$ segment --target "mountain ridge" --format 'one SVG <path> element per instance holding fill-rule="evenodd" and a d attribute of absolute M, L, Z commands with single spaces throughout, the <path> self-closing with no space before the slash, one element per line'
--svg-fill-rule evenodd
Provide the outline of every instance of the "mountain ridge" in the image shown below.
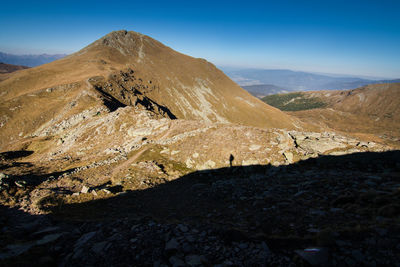
<path fill-rule="evenodd" d="M 110 101 L 119 105 L 138 105 L 146 110 L 156 111 L 156 116 L 164 114 L 167 108 L 171 116 L 181 119 L 200 120 L 208 122 L 236 123 L 261 127 L 272 127 L 294 129 L 300 122 L 255 98 L 233 82 L 212 64 L 203 59 L 194 58 L 175 51 L 148 36 L 123 30 L 113 32 L 99 39 L 81 50 L 66 57 L 47 64 L 13 73 L 5 80 L 0 83 L 1 100 L 5 103 L 1 109 L 3 113 L 3 132 L 8 140 L 12 137 L 17 139 L 20 132 L 26 133 L 46 122 L 52 121 L 54 117 L 63 116 L 63 106 L 82 98 L 88 107 L 96 107 L 99 102 Z M 17 127 L 19 115 L 26 119 L 26 125 Z M 83 107 L 73 106 L 70 112 L 82 112 Z M 15 103 L 20 103 L 21 108 L 11 112 Z M 37 104 L 46 99 L 47 105 Z M 65 99 L 59 99 L 62 94 Z M 31 101 L 32 97 L 38 101 Z"/>
<path fill-rule="evenodd" d="M 260 91 L 265 83 L 284 88 L 288 91 L 302 91 L 325 90 L 344 90 L 353 89 L 370 84 L 385 83 L 394 83 L 399 82 L 399 79 L 395 79 L 373 80 L 362 78 L 348 76 L 340 77 L 340 75 L 330 76 L 326 74 L 317 74 L 310 72 L 275 69 L 253 69 L 231 70 L 228 69 L 225 73 L 241 86 L 253 86 L 253 90 L 258 87 Z M 273 93 L 266 89 L 262 94 L 267 95 Z"/>
<path fill-rule="evenodd" d="M 36 54 L 17 55 L 8 53 L 0 52 L 0 62 L 3 62 L 9 64 L 18 65 L 22 65 L 30 67 L 33 67 L 52 62 L 52 61 L 57 60 L 66 56 L 68 54 L 42 54 L 34 55 Z"/>

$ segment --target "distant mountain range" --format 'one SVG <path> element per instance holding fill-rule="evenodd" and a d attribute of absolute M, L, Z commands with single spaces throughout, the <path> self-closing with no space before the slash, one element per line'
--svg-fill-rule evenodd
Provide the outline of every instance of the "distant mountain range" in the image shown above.
<path fill-rule="evenodd" d="M 286 93 L 290 91 L 284 88 L 277 86 L 269 84 L 259 84 L 261 85 L 256 85 L 242 86 L 242 88 L 246 90 L 253 95 L 259 98 L 263 98 L 263 97 L 271 94 L 275 94 Z"/>
<path fill-rule="evenodd" d="M 64 57 L 67 55 L 65 54 L 57 54 L 49 55 L 51 54 L 29 55 L 17 55 L 0 52 L 0 62 L 7 63 L 7 64 L 20 65 L 31 67 L 33 67 L 48 63 Z"/>
<path fill-rule="evenodd" d="M 325 90 L 339 90 L 352 89 L 371 84 L 391 83 L 400 82 L 400 79 L 392 80 L 375 80 L 356 77 L 337 77 L 326 75 L 297 71 L 273 69 L 242 69 L 236 70 L 223 68 L 224 72 L 233 80 L 250 92 L 265 96 L 266 95 L 296 91 Z"/>

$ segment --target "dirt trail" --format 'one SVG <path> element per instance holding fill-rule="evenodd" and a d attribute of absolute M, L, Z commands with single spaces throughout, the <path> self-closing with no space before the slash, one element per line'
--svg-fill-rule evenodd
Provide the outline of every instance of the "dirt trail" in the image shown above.
<path fill-rule="evenodd" d="M 128 159 L 126 161 L 119 165 L 115 168 L 113 170 L 111 173 L 111 177 L 115 177 L 121 170 L 126 170 L 130 164 L 131 164 L 136 160 L 145 152 L 150 148 L 147 147 L 145 148 L 141 148 L 135 155 Z"/>

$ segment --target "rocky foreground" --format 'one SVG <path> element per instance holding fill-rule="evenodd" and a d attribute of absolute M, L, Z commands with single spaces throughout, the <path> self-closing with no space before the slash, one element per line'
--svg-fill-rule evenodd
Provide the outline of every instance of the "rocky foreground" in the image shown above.
<path fill-rule="evenodd" d="M 55 200 L 55 195 L 42 201 L 42 210 L 51 214 L 31 215 L 15 208 L 1 207 L 2 216 L 0 220 L 1 240 L 0 263 L 6 266 L 42 265 L 79 266 L 95 265 L 106 266 L 125 266 L 129 265 L 152 266 L 305 266 L 400 266 L 400 168 L 398 151 L 368 152 L 337 156 L 322 156 L 287 165 L 274 166 L 269 165 L 236 166 L 217 169 L 195 171 L 174 180 L 161 182 L 141 190 L 130 190 L 121 185 L 109 184 L 95 188 L 83 187 L 81 192 Z M 29 188 L 20 177 L 2 175 L 3 194 L 18 195 L 19 189 Z M 2 167 L 17 161 L 9 159 L 3 154 Z M 67 201 L 66 198 L 85 198 L 89 201 Z M 92 198 L 95 194 L 108 196 L 100 198 Z"/>

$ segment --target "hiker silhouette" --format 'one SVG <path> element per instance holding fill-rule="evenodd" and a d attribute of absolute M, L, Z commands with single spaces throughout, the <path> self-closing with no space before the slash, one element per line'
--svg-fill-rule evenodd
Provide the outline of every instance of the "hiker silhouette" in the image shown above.
<path fill-rule="evenodd" d="M 234 157 L 231 153 L 229 158 L 230 166 L 231 168 L 233 163 Z"/>

